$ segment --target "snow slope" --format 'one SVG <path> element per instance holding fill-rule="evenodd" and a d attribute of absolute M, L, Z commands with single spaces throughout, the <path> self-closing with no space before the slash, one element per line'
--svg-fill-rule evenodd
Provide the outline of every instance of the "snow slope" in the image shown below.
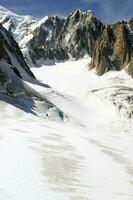
<path fill-rule="evenodd" d="M 37 117 L 31 113 L 27 113 L 7 103 L 0 101 L 0 105 L 1 109 L 0 114 L 0 171 L 0 199 L 5 200 L 45 200 L 103 200 L 133 200 L 133 159 L 132 155 L 133 147 L 132 130 L 133 132 L 132 117 L 125 113 L 123 109 L 127 110 L 131 105 L 127 96 L 132 97 L 132 85 L 133 81 L 124 71 L 118 72 L 110 72 L 101 77 L 97 77 L 93 71 L 87 71 L 88 57 L 78 61 L 70 61 L 52 66 L 42 66 L 39 68 L 31 68 L 39 80 L 52 86 L 52 88 L 47 89 L 37 85 L 28 84 L 38 91 L 38 93 L 44 96 L 67 114 L 68 118 L 65 122 L 61 122 L 50 121 L 41 117 Z M 119 100 L 123 107 L 119 109 Z"/>

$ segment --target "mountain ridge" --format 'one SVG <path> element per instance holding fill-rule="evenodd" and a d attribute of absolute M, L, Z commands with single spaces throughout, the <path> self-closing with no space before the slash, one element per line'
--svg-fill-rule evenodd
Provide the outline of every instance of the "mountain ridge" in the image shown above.
<path fill-rule="evenodd" d="M 91 30 L 91 18 L 94 18 L 94 14 L 90 10 L 83 12 L 77 8 L 76 10 L 72 11 L 69 16 L 65 17 L 53 16 L 49 16 L 45 17 L 40 20 L 36 19 L 32 19 L 25 20 L 26 17 L 17 15 L 15 20 L 18 21 L 14 23 L 14 18 L 5 15 L 7 17 L 7 21 L 5 23 L 0 14 L 0 21 L 3 25 L 13 36 L 18 43 L 26 59 L 30 65 L 33 64 L 34 66 L 38 65 L 42 62 L 43 63 L 54 63 L 55 61 L 68 60 L 71 56 L 77 59 L 81 57 L 90 51 L 88 45 L 92 47 L 93 44 L 87 44 L 87 35 L 82 39 L 81 37 L 83 32 L 86 31 L 81 29 L 81 35 L 79 36 L 80 29 L 80 25 L 84 28 L 83 26 L 90 26 Z M 74 42 L 70 41 L 68 47 L 65 43 L 65 41 L 71 38 L 73 38 Z M 78 26 L 76 17 L 78 17 L 78 14 L 81 21 Z M 92 25 L 96 30 L 96 26 L 97 21 L 95 17 L 95 21 Z M 91 40 L 96 39 L 93 35 L 89 43 L 95 43 Z M 75 26 L 74 31 L 71 25 L 72 20 Z M 7 22 L 11 25 L 7 27 Z M 39 41 L 41 41 L 41 45 L 38 45 Z M 83 47 L 81 47 L 81 43 L 84 43 Z M 21 22 L 21 21 L 25 21 L 25 24 Z M 55 38 L 51 40 L 51 36 Z M 79 44 L 77 44 L 77 40 L 79 40 Z M 101 22 L 98 20 L 99 24 Z M 67 31 L 66 29 L 71 29 Z M 14 28 L 15 24 L 16 28 Z M 68 37 L 70 33 L 70 37 Z M 64 31 L 63 29 L 64 26 Z M 37 45 L 36 43 L 37 40 Z M 13 23 L 13 27 L 12 26 Z M 87 28 L 86 29 L 87 32 Z"/>
<path fill-rule="evenodd" d="M 98 75 L 101 75 L 105 73 L 110 70 L 119 70 L 125 67 L 127 72 L 131 75 L 133 74 L 133 55 L 133 47 L 132 49 L 133 41 L 133 19 L 126 21 L 117 22 L 114 24 L 106 25 L 95 17 L 94 13 L 90 10 L 84 12 L 79 9 L 76 9 L 70 13 L 67 17 L 51 16 L 47 16 L 39 20 L 34 18 L 30 16 L 20 16 L 13 13 L 13 17 L 6 14 L 11 11 L 9 11 L 3 8 L 5 10 L 5 15 L 0 15 L 0 21 L 3 25 L 13 36 L 18 43 L 21 49 L 26 60 L 30 66 L 39 66 L 43 64 L 52 64 L 70 59 L 70 58 L 79 59 L 83 57 L 87 54 L 92 57 L 91 65 L 89 69 L 95 68 Z M 125 50 L 121 51 L 123 46 Z M 108 34 L 109 31 L 112 34 Z M 127 55 L 127 58 L 124 57 Z"/>

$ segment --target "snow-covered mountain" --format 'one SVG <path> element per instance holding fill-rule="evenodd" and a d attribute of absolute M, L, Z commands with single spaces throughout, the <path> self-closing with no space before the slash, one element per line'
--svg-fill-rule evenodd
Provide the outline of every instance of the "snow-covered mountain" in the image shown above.
<path fill-rule="evenodd" d="M 34 18 L 30 16 L 23 16 L 17 15 L 14 13 L 1 6 L 0 9 L 0 23 L 12 34 L 14 38 L 18 43 L 28 63 L 37 65 L 46 61 L 51 60 L 53 64 L 53 60 L 57 59 L 61 60 L 68 59 L 68 56 L 66 52 L 62 49 L 56 48 L 57 44 L 56 43 L 57 38 L 60 32 L 65 20 L 62 18 L 56 16 L 50 17 L 47 16 L 40 20 Z"/>
<path fill-rule="evenodd" d="M 15 40 L 19 43 L 22 39 L 23 38 L 25 37 L 26 33 L 29 34 L 30 28 L 31 25 L 37 22 L 37 19 L 34 18 L 30 16 L 21 16 L 16 14 L 1 6 L 0 7 L 0 22 L 3 26 L 4 27 L 12 34 Z"/>
<path fill-rule="evenodd" d="M 6 29 L 10 31 L 15 39 L 18 43 L 26 59 L 29 64 L 39 65 L 42 63 L 53 63 L 56 61 L 67 60 L 70 56 L 77 59 L 82 57 L 86 54 L 92 55 L 93 50 L 95 42 L 97 38 L 101 33 L 103 29 L 104 25 L 97 19 L 91 11 L 83 12 L 78 9 L 72 12 L 69 16 L 64 18 L 56 16 L 47 16 L 40 20 L 33 18 L 29 16 L 20 16 L 13 13 L 9 11 L 2 7 L 1 6 L 0 13 L 0 21 Z"/>

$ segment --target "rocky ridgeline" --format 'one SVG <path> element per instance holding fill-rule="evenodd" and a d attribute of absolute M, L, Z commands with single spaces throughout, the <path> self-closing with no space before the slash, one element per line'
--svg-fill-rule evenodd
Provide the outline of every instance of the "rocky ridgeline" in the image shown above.
<path fill-rule="evenodd" d="M 82 58 L 86 54 L 90 55 L 92 58 L 90 69 L 95 68 L 98 75 L 101 75 L 105 73 L 110 70 L 120 70 L 126 68 L 127 72 L 131 75 L 133 75 L 133 18 L 128 22 L 119 22 L 113 25 L 106 25 L 99 21 L 91 11 L 82 12 L 82 11 L 78 9 L 74 11 L 68 16 L 64 18 L 56 16 L 46 17 L 40 20 L 35 19 L 29 16 L 20 16 L 13 13 L 9 11 L 2 7 L 0 7 L 0 21 L 6 29 L 10 31 L 15 39 L 18 43 L 22 51 L 25 58 L 29 64 L 35 66 L 43 64 L 53 64 L 57 61 L 63 61 L 68 59 L 72 57 L 76 59 Z"/>
<path fill-rule="evenodd" d="M 78 59 L 82 57 L 87 54 L 93 55 L 92 54 L 95 42 L 100 34 L 102 33 L 104 25 L 97 19 L 91 11 L 83 12 L 79 9 L 72 12 L 69 16 L 64 18 L 56 16 L 45 17 L 39 21 L 32 18 L 28 16 L 20 16 L 8 11 L 4 8 L 0 10 L 0 21 L 3 25 L 13 36 L 18 43 L 27 61 L 30 65 L 33 64 L 34 66 L 39 65 L 43 63 L 52 63 L 52 64 L 56 61 L 60 61 L 69 59 L 71 57 Z"/>
<path fill-rule="evenodd" d="M 92 55 L 92 54 L 94 47 L 95 42 L 103 30 L 103 26 L 101 22 L 95 18 L 95 17 L 91 11 L 83 12 L 79 10 L 75 10 L 66 18 L 62 18 L 55 16 L 46 18 L 46 20 L 42 21 L 41 25 L 37 26 L 32 32 L 32 37 L 26 44 L 26 51 L 25 56 L 28 60 L 32 59 L 31 60 L 34 65 L 39 65 L 43 63 L 52 63 L 52 65 L 54 61 L 61 61 L 69 59 L 69 57 L 72 57 L 76 59 L 82 58 L 84 55 L 88 54 Z"/>

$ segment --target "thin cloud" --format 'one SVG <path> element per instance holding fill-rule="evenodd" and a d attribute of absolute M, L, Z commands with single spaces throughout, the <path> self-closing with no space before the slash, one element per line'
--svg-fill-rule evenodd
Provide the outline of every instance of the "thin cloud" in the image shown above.
<path fill-rule="evenodd" d="M 125 0 L 127 1 L 119 0 L 115 1 L 117 0 L 80 0 L 83 2 L 89 5 L 93 3 L 96 3 L 99 7 L 100 10 L 98 11 L 101 18 L 105 20 L 103 21 L 110 22 L 114 22 L 120 20 L 127 19 L 131 17 L 132 17 L 133 1 L 133 0 Z"/>

